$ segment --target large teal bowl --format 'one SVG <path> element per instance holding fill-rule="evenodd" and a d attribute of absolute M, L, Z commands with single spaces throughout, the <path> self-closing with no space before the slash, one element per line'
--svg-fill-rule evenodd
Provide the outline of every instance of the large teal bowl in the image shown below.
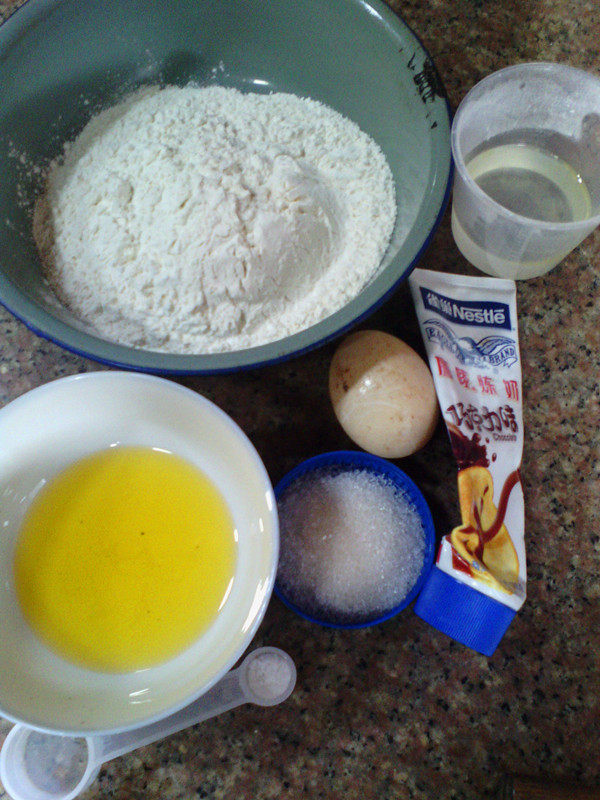
<path fill-rule="evenodd" d="M 0 302 L 38 334 L 98 361 L 141 370 L 177 374 L 227 371 L 269 363 L 304 352 L 343 332 L 377 307 L 409 273 L 427 245 L 447 202 L 451 176 L 449 109 L 442 85 L 427 53 L 407 26 L 381 0 L 177 0 L 30 0 L 0 27 Z M 248 91 L 286 91 L 320 100 L 353 120 L 381 145 L 394 175 L 399 213 L 392 241 L 378 273 L 354 300 L 321 322 L 297 334 L 264 346 L 218 354 L 172 355 L 123 346 L 98 337 L 56 301 L 44 279 L 31 232 L 31 200 L 41 183 L 39 168 L 61 152 L 63 142 L 77 134 L 94 112 L 142 84 L 159 82 L 182 84 L 192 81 L 233 86 Z"/>

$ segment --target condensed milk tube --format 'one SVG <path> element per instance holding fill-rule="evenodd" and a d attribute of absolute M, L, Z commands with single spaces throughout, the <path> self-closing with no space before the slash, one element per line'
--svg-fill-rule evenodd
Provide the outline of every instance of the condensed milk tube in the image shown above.
<path fill-rule="evenodd" d="M 516 288 L 513 280 L 459 276 L 418 269 L 412 273 L 409 282 L 440 405 L 458 468 L 459 519 L 453 530 L 442 537 L 435 564 L 414 609 L 421 618 L 458 641 L 486 655 L 492 655 L 526 596 L 526 566 L 524 540 L 524 500 L 519 470 L 523 448 L 522 383 L 516 308 Z"/>

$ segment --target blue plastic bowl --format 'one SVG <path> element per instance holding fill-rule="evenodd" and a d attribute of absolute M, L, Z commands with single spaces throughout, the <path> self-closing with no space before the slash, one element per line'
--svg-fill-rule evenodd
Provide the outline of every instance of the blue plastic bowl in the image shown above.
<path fill-rule="evenodd" d="M 408 606 L 419 594 L 432 567 L 435 553 L 435 531 L 430 510 L 418 487 L 405 473 L 392 463 L 376 456 L 357 451 L 336 451 L 315 456 L 301 463 L 282 478 L 275 488 L 275 495 L 278 501 L 295 481 L 308 473 L 328 469 L 334 472 L 342 472 L 358 469 L 367 470 L 378 476 L 388 478 L 412 504 L 418 513 L 423 525 L 425 534 L 425 549 L 423 566 L 417 579 L 411 590 L 399 604 L 371 618 L 362 618 L 358 622 L 347 621 L 341 622 L 331 618 L 322 618 L 315 616 L 289 599 L 276 579 L 273 593 L 290 609 L 307 620 L 328 627 L 343 629 L 353 629 L 373 626 L 391 618 Z M 285 536 L 282 525 L 281 535 Z"/>

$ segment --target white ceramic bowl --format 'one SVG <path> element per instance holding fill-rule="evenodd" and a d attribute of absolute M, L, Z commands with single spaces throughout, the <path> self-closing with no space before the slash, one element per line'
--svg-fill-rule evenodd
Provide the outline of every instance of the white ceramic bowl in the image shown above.
<path fill-rule="evenodd" d="M 190 703 L 208 689 L 235 663 L 252 639 L 266 609 L 272 591 L 278 556 L 279 534 L 276 506 L 271 483 L 256 450 L 238 426 L 211 402 L 196 393 L 167 380 L 147 375 L 119 372 L 97 372 L 64 378 L 30 391 L 0 410 L 0 699 L 0 715 L 42 729 L 68 733 L 94 733 L 126 730 L 158 719 Z M 112 674 L 90 671 L 67 662 L 44 646 L 32 632 L 21 614 L 14 590 L 13 571 L 14 546 L 25 511 L 42 484 L 73 461 L 115 443 L 158 447 L 170 450 L 201 468 L 214 482 L 228 502 L 239 537 L 237 563 L 232 591 L 213 625 L 188 650 L 160 666 L 125 674 Z"/>

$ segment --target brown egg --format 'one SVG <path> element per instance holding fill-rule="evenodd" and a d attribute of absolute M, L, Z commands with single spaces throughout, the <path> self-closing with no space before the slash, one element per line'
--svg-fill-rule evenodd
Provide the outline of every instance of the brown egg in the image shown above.
<path fill-rule="evenodd" d="M 367 452 L 387 458 L 398 458 L 408 456 L 423 447 L 431 438 L 438 419 L 438 406 L 432 376 L 423 359 L 411 348 L 399 339 L 387 333 L 376 331 L 359 331 L 343 340 L 335 352 L 329 370 L 329 391 L 336 417 L 349 437 Z"/>

